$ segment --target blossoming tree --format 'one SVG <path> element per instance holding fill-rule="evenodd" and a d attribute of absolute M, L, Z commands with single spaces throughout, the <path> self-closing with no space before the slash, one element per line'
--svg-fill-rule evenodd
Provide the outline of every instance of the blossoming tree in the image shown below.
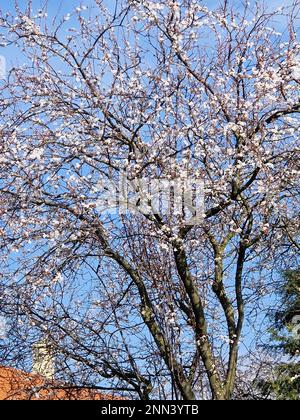
<path fill-rule="evenodd" d="M 24 64 L 15 64 L 1 85 L 0 190 L 0 215 L 1 282 L 5 285 L 3 298 L 9 308 L 18 307 L 18 314 L 30 327 L 26 334 L 45 334 L 57 350 L 57 374 L 69 375 L 75 383 L 120 390 L 138 398 L 231 399 L 234 392 L 240 351 L 245 353 L 248 329 L 261 307 L 260 300 L 271 292 L 274 262 L 296 259 L 299 248 L 299 119 L 300 48 L 295 26 L 299 4 L 274 11 L 247 4 L 237 7 L 235 2 L 224 1 L 216 10 L 197 0 L 94 0 L 92 8 L 80 7 L 63 17 L 59 15 L 50 24 L 45 10 L 36 11 L 30 6 L 2 16 L 0 21 L 6 44 L 18 50 Z M 176 193 L 170 200 L 168 212 L 154 210 L 151 194 L 136 200 L 135 211 L 117 212 L 103 206 L 103 192 L 125 172 L 128 181 L 138 185 L 137 179 L 204 182 L 204 209 L 198 222 L 190 223 L 181 207 L 174 208 Z M 284 22 L 284 33 L 278 33 L 278 22 Z"/>

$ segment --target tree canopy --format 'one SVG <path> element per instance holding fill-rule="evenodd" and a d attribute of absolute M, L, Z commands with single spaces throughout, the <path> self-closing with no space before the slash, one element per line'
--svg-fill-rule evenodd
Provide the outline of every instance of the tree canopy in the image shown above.
<path fill-rule="evenodd" d="M 245 357 L 253 349 L 250 337 L 260 336 L 259 327 L 272 302 L 277 285 L 274 266 L 297 265 L 299 253 L 299 179 L 300 45 L 297 35 L 298 3 L 272 11 L 259 2 L 255 5 L 225 1 L 215 8 L 194 0 L 120 0 L 110 1 L 94 0 L 92 8 L 82 6 L 50 21 L 46 9 L 17 6 L 15 11 L 1 14 L 0 25 L 6 48 L 17 52 L 21 64 L 15 62 L 1 86 L 0 99 L 0 283 L 2 311 L 10 321 L 9 347 L 3 349 L 4 363 L 10 363 L 14 358 L 27 365 L 25 347 L 40 338 L 47 338 L 57 351 L 57 376 L 70 383 L 115 390 L 133 398 L 231 399 L 235 389 L 237 371 L 243 371 L 239 354 Z M 204 183 L 200 202 L 195 199 L 195 186 Z M 152 192 L 140 187 L 145 182 L 160 188 Z M 194 186 L 187 194 L 187 185 Z"/>

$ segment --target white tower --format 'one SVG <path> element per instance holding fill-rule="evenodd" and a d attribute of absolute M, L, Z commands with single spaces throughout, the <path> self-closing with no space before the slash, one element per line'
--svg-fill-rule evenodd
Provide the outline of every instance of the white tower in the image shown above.
<path fill-rule="evenodd" d="M 43 340 L 33 345 L 33 365 L 32 372 L 43 377 L 48 380 L 53 380 L 55 375 L 55 359 L 54 350 L 52 346 L 45 340 Z"/>

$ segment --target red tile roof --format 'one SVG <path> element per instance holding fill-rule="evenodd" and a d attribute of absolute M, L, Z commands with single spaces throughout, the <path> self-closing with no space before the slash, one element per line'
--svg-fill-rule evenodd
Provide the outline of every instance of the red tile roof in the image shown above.
<path fill-rule="evenodd" d="M 91 390 L 86 388 L 74 388 L 66 386 L 62 386 L 54 381 L 47 381 L 42 377 L 11 368 L 4 367 L 0 367 L 0 400 L 121 400 L 122 398 L 116 396 L 103 394 L 95 390 Z"/>

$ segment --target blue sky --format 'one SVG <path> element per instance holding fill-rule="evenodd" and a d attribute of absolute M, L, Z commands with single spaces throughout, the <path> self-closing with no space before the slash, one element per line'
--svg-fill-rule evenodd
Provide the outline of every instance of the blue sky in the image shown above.
<path fill-rule="evenodd" d="M 95 4 L 95 0 L 32 0 L 33 9 L 33 13 L 35 13 L 40 9 L 47 8 L 50 23 L 55 17 L 60 17 L 72 12 L 78 7 L 83 5 L 88 7 Z M 10 68 L 15 59 L 19 57 L 19 51 L 16 55 L 16 50 L 13 48 L 0 48 L 0 54 L 2 58 L 0 62 L 1 67 L 1 61 L 5 56 L 7 68 Z M 262 0 L 257 2 L 265 5 L 271 10 L 283 6 L 287 6 L 293 3 L 294 0 Z M 8 0 L 0 3 L 0 14 L 8 12 L 14 13 L 15 5 L 15 0 Z M 203 3 L 212 9 L 218 6 L 224 0 L 203 0 Z M 25 11 L 27 6 L 28 6 L 29 0 L 18 0 L 18 3 L 21 9 Z M 282 30 L 286 25 L 284 18 L 281 22 L 277 22 L 278 30 Z M 243 0 L 233 0 L 233 4 L 238 8 L 241 4 Z M 103 0 L 110 6 L 115 0 Z M 250 0 L 250 5 L 255 6 L 255 0 Z M 1 70 L 0 72 L 0 78 L 2 77 Z"/>
<path fill-rule="evenodd" d="M 48 1 L 48 5 L 47 7 L 50 15 L 54 16 L 58 14 L 62 14 L 67 13 L 71 10 L 81 5 L 90 6 L 88 5 L 94 4 L 94 0 L 54 0 Z M 293 0 L 262 0 L 258 2 L 266 5 L 270 9 L 288 5 L 293 3 Z M 0 9 L 4 11 L 13 11 L 14 9 L 15 0 L 7 0 L 0 5 Z M 203 0 L 203 3 L 209 7 L 214 8 L 222 2 L 222 0 Z M 37 10 L 37 9 L 41 8 L 46 4 L 46 0 L 32 0 L 33 7 Z M 29 0 L 19 0 L 18 2 L 21 8 L 26 8 Z M 241 4 L 241 0 L 234 0 L 234 4 L 238 5 Z M 254 6 L 256 1 L 252 0 L 249 3 Z M 114 0 L 105 0 L 109 3 Z"/>

